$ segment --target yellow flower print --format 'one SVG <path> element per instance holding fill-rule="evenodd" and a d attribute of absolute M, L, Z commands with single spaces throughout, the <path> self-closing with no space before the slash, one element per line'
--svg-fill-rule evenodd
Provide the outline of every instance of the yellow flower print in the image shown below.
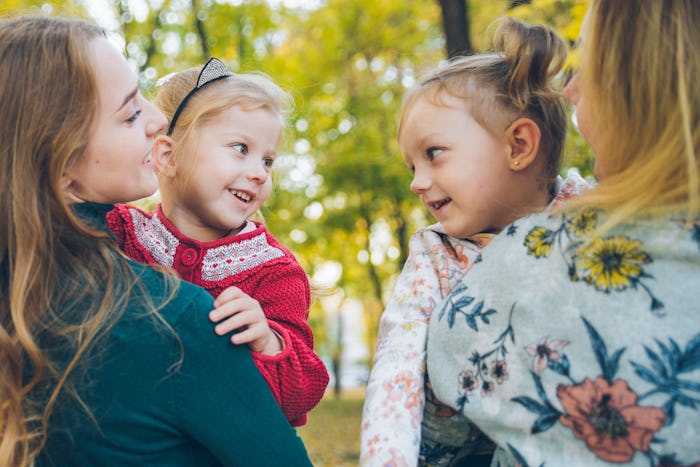
<path fill-rule="evenodd" d="M 552 249 L 555 238 L 555 232 L 543 227 L 536 227 L 531 230 L 525 238 L 524 244 L 527 248 L 528 254 L 539 258 L 548 256 Z"/>
<path fill-rule="evenodd" d="M 602 239 L 598 238 L 594 239 L 579 250 L 576 258 L 577 268 L 584 281 L 594 286 L 598 290 L 606 292 L 613 290 L 621 291 L 637 283 L 644 273 L 643 265 L 652 261 L 651 257 L 640 248 L 641 243 L 621 236 L 617 236 Z"/>
<path fill-rule="evenodd" d="M 586 209 L 568 221 L 567 230 L 574 235 L 581 236 L 585 235 L 591 232 L 595 229 L 597 222 L 597 211 L 593 209 Z"/>

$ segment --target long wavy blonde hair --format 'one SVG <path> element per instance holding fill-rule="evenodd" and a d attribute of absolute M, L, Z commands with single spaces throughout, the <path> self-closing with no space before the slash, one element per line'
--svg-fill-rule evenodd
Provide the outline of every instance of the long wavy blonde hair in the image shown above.
<path fill-rule="evenodd" d="M 691 220 L 700 215 L 700 87 L 697 82 L 700 72 L 700 55 L 696 52 L 700 39 L 700 3 L 695 0 L 631 1 L 593 0 L 583 25 L 580 86 L 591 116 L 591 131 L 595 132 L 597 157 L 605 159 L 609 173 L 596 188 L 573 201 L 568 207 L 595 206 L 608 210 L 611 214 L 607 229 L 638 214 L 655 215 L 680 214 Z"/>
<path fill-rule="evenodd" d="M 51 413 L 59 394 L 66 393 L 81 399 L 70 383 L 70 377 L 85 354 L 123 311 L 136 282 L 132 271 L 107 234 L 80 221 L 64 198 L 61 180 L 66 167 L 81 156 L 91 135 L 91 125 L 97 109 L 97 88 L 92 62 L 91 42 L 105 34 L 102 29 L 83 20 L 33 17 L 0 20 L 0 187 L 0 392 L 0 466 L 30 465 L 44 443 Z"/>

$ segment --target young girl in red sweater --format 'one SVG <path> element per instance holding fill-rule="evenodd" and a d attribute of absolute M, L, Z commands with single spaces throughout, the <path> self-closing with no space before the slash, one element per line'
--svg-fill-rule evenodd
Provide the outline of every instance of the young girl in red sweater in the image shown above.
<path fill-rule="evenodd" d="M 108 223 L 125 253 L 136 261 L 160 264 L 174 269 L 182 278 L 205 288 L 217 299 L 209 318 L 217 323 L 216 333 L 221 335 L 237 330 L 231 337 L 233 344 L 247 344 L 261 372 L 292 426 L 300 426 L 306 422 L 306 413 L 319 402 L 328 383 L 328 371 L 313 349 L 313 334 L 307 322 L 310 299 L 309 280 L 293 254 L 273 237 L 263 224 L 249 219 L 271 194 L 271 171 L 284 124 L 284 116 L 292 99 L 266 76 L 250 74 L 231 74 L 220 60 L 213 58 L 204 66 L 174 74 L 160 86 L 155 103 L 170 121 L 167 133 L 156 138 L 152 159 L 158 173 L 161 202 L 150 214 L 129 205 L 120 205 L 108 215 Z"/>

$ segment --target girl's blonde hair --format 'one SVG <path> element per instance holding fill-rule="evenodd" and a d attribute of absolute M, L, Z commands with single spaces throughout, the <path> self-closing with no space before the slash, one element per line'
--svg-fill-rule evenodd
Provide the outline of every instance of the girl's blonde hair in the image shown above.
<path fill-rule="evenodd" d="M 567 123 L 565 102 L 555 82 L 555 78 L 564 65 L 567 51 L 564 41 L 552 30 L 542 25 L 529 25 L 512 18 L 505 18 L 500 23 L 494 35 L 494 52 L 461 57 L 451 60 L 446 67 L 437 69 L 424 78 L 418 87 L 408 94 L 403 105 L 399 127 L 399 136 L 406 116 L 418 99 L 425 97 L 436 105 L 445 105 L 442 98 L 446 94 L 463 100 L 467 111 L 486 129 L 495 135 L 501 135 L 516 118 L 525 117 L 534 121 L 540 129 L 541 137 L 538 158 L 544 156 L 545 162 L 542 176 L 550 195 L 554 196 L 557 176 L 561 165 Z"/>
<path fill-rule="evenodd" d="M 50 415 L 59 395 L 66 393 L 80 399 L 71 384 L 71 375 L 81 368 L 82 359 L 124 309 L 135 283 L 134 274 L 106 232 L 80 221 L 65 199 L 61 183 L 66 168 L 81 156 L 89 140 L 93 121 L 97 112 L 98 92 L 93 66 L 92 43 L 106 33 L 100 28 L 83 20 L 37 17 L 20 17 L 0 20 L 0 119 L 0 343 L 0 465 L 30 465 L 44 443 Z"/>
<path fill-rule="evenodd" d="M 700 3 L 695 0 L 673 0 L 632 2 L 612 0 L 593 0 L 583 25 L 580 88 L 588 109 L 591 130 L 596 136 L 596 157 L 605 159 L 609 172 L 596 188 L 573 202 L 571 208 L 589 205 L 602 208 L 611 212 L 608 228 L 640 213 L 659 215 L 679 212 L 692 220 L 700 214 L 700 186 L 698 181 L 700 145 L 700 87 L 697 82 L 700 72 L 700 54 L 696 53 L 700 40 Z"/>
<path fill-rule="evenodd" d="M 292 96 L 283 90 L 266 75 L 259 73 L 248 73 L 244 74 L 234 74 L 206 85 L 190 98 L 178 117 L 172 133 L 179 141 L 174 152 L 176 159 L 183 157 L 191 157 L 191 149 L 196 143 L 196 129 L 198 125 L 205 124 L 229 108 L 237 106 L 246 111 L 264 108 L 279 116 L 282 128 L 286 127 L 287 119 L 294 106 Z M 187 94 L 196 86 L 202 67 L 195 67 L 171 75 L 165 78 L 159 88 L 153 103 L 171 120 L 178 107 Z M 188 160 L 182 162 L 193 163 L 197 161 Z"/>

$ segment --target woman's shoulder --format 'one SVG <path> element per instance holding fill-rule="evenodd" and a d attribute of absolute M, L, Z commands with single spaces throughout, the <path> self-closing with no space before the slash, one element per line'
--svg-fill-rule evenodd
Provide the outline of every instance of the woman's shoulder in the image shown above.
<path fill-rule="evenodd" d="M 681 254 L 691 261 L 696 261 L 700 254 L 700 220 L 688 222 L 678 215 L 670 215 L 663 217 L 640 216 L 621 224 L 605 228 L 611 217 L 607 212 L 593 208 L 585 208 L 577 210 L 552 213 L 544 212 L 524 217 L 514 222 L 503 230 L 484 252 L 484 257 L 492 257 L 501 255 L 505 252 L 527 256 L 537 259 L 547 258 L 555 247 L 559 250 L 573 252 L 593 248 L 597 245 L 601 248 L 624 248 L 625 245 L 644 250 L 658 260 L 675 257 Z"/>
<path fill-rule="evenodd" d="M 139 305 L 131 308 L 139 309 L 146 306 L 149 302 L 158 307 L 160 315 L 171 325 L 176 324 L 181 318 L 183 314 L 193 311 L 207 315 L 213 308 L 213 297 L 203 288 L 180 279 L 169 273 L 160 270 L 156 267 L 135 262 L 130 260 L 131 265 L 137 279 L 139 287 L 134 299 Z M 145 298 L 143 294 L 149 295 Z"/>

